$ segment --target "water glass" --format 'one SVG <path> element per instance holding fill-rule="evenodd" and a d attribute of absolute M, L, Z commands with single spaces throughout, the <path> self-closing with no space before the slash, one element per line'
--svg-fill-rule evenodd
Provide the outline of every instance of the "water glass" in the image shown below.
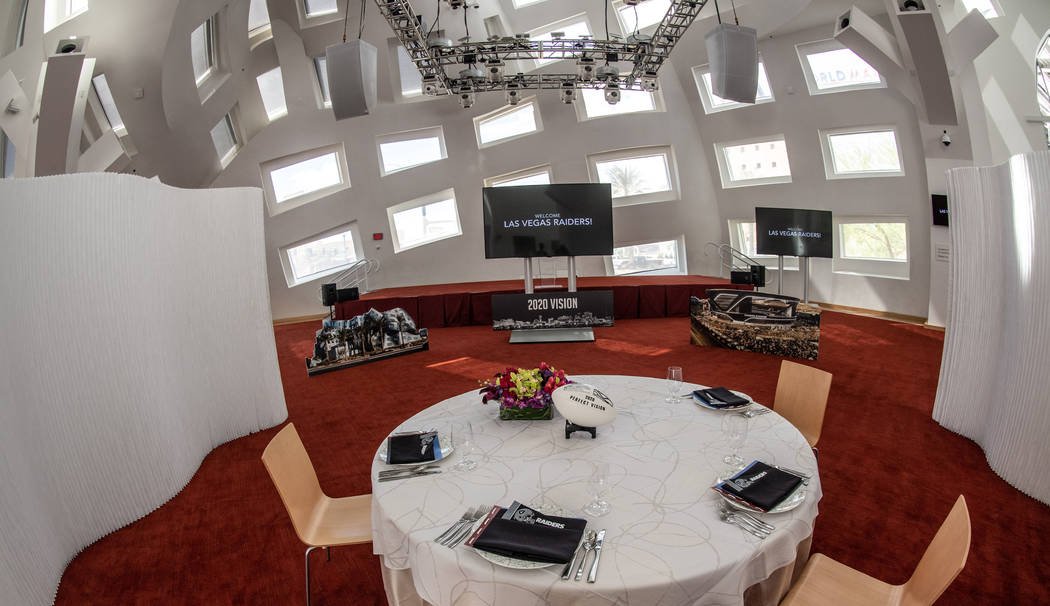
<path fill-rule="evenodd" d="M 603 516 L 608 513 L 610 509 L 610 504 L 604 498 L 609 486 L 609 465 L 605 462 L 600 462 L 595 464 L 593 473 L 588 482 L 593 498 L 591 502 L 583 510 L 586 514 L 597 517 Z"/>
<path fill-rule="evenodd" d="M 667 372 L 667 386 L 669 394 L 665 401 L 668 403 L 674 403 L 678 401 L 679 397 L 678 391 L 680 390 L 683 381 L 682 368 L 678 366 L 669 366 Z"/>
<path fill-rule="evenodd" d="M 745 444 L 747 437 L 749 425 L 749 420 L 745 416 L 732 413 L 723 414 L 722 430 L 727 442 L 730 453 L 723 458 L 723 462 L 735 469 L 741 468 L 744 464 L 744 459 L 739 456 L 738 452 Z"/>
<path fill-rule="evenodd" d="M 474 433 L 471 423 L 468 422 L 452 428 L 452 441 L 455 449 L 460 452 L 460 459 L 452 468 L 457 471 L 467 471 L 475 469 L 478 464 L 474 458 L 474 454 L 476 450 L 476 445 Z"/>

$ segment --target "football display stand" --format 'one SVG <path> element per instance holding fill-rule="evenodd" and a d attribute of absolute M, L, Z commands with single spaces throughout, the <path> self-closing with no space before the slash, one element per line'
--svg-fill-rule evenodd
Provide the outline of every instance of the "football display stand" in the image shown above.
<path fill-rule="evenodd" d="M 597 428 L 578 425 L 567 420 L 565 421 L 565 438 L 570 439 L 572 434 L 576 432 L 584 432 L 589 433 L 592 439 L 596 439 Z"/>

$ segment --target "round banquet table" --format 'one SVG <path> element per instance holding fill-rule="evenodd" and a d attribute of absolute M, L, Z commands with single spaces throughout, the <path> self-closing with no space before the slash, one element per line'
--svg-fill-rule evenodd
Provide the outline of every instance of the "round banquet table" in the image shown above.
<path fill-rule="evenodd" d="M 373 485 L 372 519 L 374 553 L 380 555 L 388 600 L 391 605 L 471 605 L 528 606 L 546 604 L 638 604 L 647 606 L 777 604 L 807 557 L 821 489 L 814 455 L 804 437 L 776 412 L 750 418 L 747 441 L 740 451 L 741 457 L 796 469 L 812 475 L 804 502 L 789 512 L 762 516 L 777 529 L 764 541 L 717 517 L 722 499 L 710 488 L 726 466 L 721 459 L 730 451 L 722 430 L 723 412 L 702 408 L 688 399 L 666 404 L 666 380 L 640 377 L 584 375 L 571 380 L 596 386 L 611 398 L 619 412 L 612 423 L 598 428 L 597 440 L 579 432 L 566 441 L 563 420 L 557 413 L 551 421 L 500 421 L 496 404 L 481 405 L 481 396 L 473 391 L 439 402 L 400 424 L 398 431 L 437 429 L 442 435 L 470 422 L 474 429 L 478 466 L 469 472 L 452 469 L 463 455 L 461 447 L 441 462 L 442 473 L 379 484 L 376 473 L 389 467 L 376 456 L 372 471 Z M 463 543 L 453 550 L 433 542 L 468 509 L 481 505 L 509 506 L 514 499 L 527 504 L 554 504 L 563 515 L 586 518 L 590 529 L 607 529 L 596 582 L 561 580 L 562 564 L 531 571 L 495 566 Z M 598 518 L 581 512 L 592 496 L 588 483 L 597 462 L 608 462 L 610 512 Z M 685 383 L 680 394 L 702 387 Z"/>

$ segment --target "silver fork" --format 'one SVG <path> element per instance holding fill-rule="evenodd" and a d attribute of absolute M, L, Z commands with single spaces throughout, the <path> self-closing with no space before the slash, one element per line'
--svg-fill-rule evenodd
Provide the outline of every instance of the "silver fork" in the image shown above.
<path fill-rule="evenodd" d="M 735 413 L 749 419 L 758 416 L 766 414 L 773 411 L 771 409 L 762 407 L 764 408 L 748 408 L 747 410 L 739 411 Z"/>
<path fill-rule="evenodd" d="M 468 522 L 475 513 L 476 509 L 474 508 L 468 508 L 458 521 L 454 522 L 449 528 L 433 540 L 439 543 L 448 538 L 454 533 L 460 529 L 462 525 Z"/>
<path fill-rule="evenodd" d="M 392 469 L 382 470 L 378 472 L 378 477 L 385 477 L 394 475 L 407 474 L 423 471 L 429 468 L 437 468 L 437 465 L 436 465 L 426 463 L 411 467 L 404 467 L 396 469 Z"/>
<path fill-rule="evenodd" d="M 760 529 L 770 533 L 776 529 L 775 525 L 770 524 L 759 518 L 755 515 L 748 512 L 737 510 L 733 510 L 724 504 L 723 505 L 723 509 L 726 513 L 740 518 L 751 523 Z"/>
<path fill-rule="evenodd" d="M 463 527 L 449 538 L 445 540 L 442 544 L 450 548 L 454 548 L 469 535 L 473 527 L 473 523 L 480 519 L 490 511 L 491 506 L 480 506 L 472 517 L 463 526 Z"/>
<path fill-rule="evenodd" d="M 736 514 L 722 510 L 719 514 L 721 520 L 727 523 L 733 524 L 755 536 L 760 539 L 763 539 L 767 537 L 769 533 L 763 530 L 761 530 L 747 523 L 741 518 L 737 517 Z"/>

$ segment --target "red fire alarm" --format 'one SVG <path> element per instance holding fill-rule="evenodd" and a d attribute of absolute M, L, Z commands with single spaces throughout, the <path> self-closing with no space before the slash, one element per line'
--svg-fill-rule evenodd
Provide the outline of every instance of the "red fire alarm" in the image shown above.
<path fill-rule="evenodd" d="M 372 236 L 373 240 L 378 241 L 383 239 L 383 233 L 381 232 L 377 232 L 372 234 Z"/>

